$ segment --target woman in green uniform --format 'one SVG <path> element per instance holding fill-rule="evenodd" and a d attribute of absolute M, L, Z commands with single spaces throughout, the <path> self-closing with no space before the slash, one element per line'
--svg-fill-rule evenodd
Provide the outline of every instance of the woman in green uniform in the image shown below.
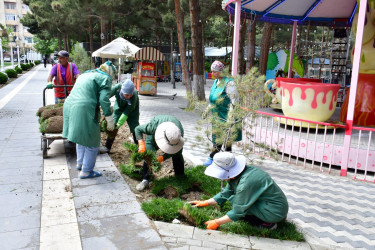
<path fill-rule="evenodd" d="M 137 145 L 138 143 L 135 136 L 135 129 L 139 124 L 139 99 L 137 89 L 136 91 L 134 85 L 131 80 L 127 79 L 124 83 L 120 83 L 112 87 L 110 97 L 116 96 L 116 100 L 114 104 L 114 112 L 113 116 L 116 127 L 114 130 L 109 132 L 107 138 L 105 146 L 99 148 L 99 153 L 109 153 L 113 144 L 119 128 L 123 125 L 126 121 L 133 136 L 133 140 Z"/>
<path fill-rule="evenodd" d="M 228 121 L 234 106 L 238 101 L 238 93 L 234 82 L 232 78 L 224 77 L 221 74 L 224 69 L 224 64 L 219 61 L 214 61 L 211 66 L 211 70 L 215 80 L 211 88 L 209 99 L 209 105 L 207 110 L 211 110 L 212 114 L 217 117 L 217 121 L 224 123 Z M 216 143 L 217 135 L 214 133 L 212 133 L 213 148 L 211 152 L 207 161 L 202 164 L 208 167 L 212 162 L 214 155 L 220 151 L 223 145 Z M 242 135 L 241 131 L 231 131 L 237 133 L 237 137 L 235 141 L 239 141 L 242 139 Z M 224 151 L 231 151 L 231 144 L 227 144 Z M 213 130 L 215 129 L 215 125 L 213 123 Z"/>
<path fill-rule="evenodd" d="M 111 105 L 109 98 L 111 89 L 112 81 L 116 75 L 116 69 L 109 60 L 98 68 L 84 73 L 77 80 L 75 86 L 66 100 L 63 109 L 63 138 L 67 138 L 68 140 L 77 144 L 77 169 L 81 170 L 80 175 L 81 179 L 98 177 L 102 174 L 94 170 L 98 148 L 100 144 L 100 128 L 99 124 L 100 116 L 100 106 L 107 121 L 107 130 L 114 130 L 114 123 L 110 107 Z"/>
<path fill-rule="evenodd" d="M 246 158 L 243 156 L 235 156 L 229 152 L 220 152 L 215 155 L 212 164 L 205 171 L 206 175 L 222 180 L 228 181 L 226 187 L 219 193 L 209 200 L 201 201 L 195 201 L 189 202 L 196 207 L 203 207 L 217 204 L 221 204 L 228 200 L 232 205 L 232 209 L 223 217 L 205 222 L 207 229 L 216 230 L 220 225 L 241 219 L 260 229 L 265 228 L 274 230 L 277 226 L 277 222 L 281 221 L 287 217 L 288 209 L 288 204 L 286 196 L 280 188 L 268 174 L 262 170 L 254 166 L 246 165 Z"/>
<path fill-rule="evenodd" d="M 139 147 L 138 152 L 142 153 L 146 150 L 156 151 L 160 148 L 164 153 L 163 155 L 158 157 L 157 159 L 160 163 L 169 158 L 172 157 L 174 171 L 176 176 L 184 176 L 184 159 L 182 153 L 184 142 L 183 136 L 184 132 L 181 122 L 176 117 L 168 115 L 157 115 L 149 123 L 137 126 L 135 129 L 135 134 Z M 143 163 L 143 181 L 136 186 L 137 191 L 142 191 L 149 186 L 150 174 L 148 171 L 148 166 L 146 162 Z M 146 135 L 146 143 L 143 139 L 143 135 Z"/>

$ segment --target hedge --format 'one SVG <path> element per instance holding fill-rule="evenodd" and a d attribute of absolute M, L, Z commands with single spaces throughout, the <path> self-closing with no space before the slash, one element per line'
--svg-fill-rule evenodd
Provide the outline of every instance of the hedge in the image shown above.
<path fill-rule="evenodd" d="M 7 82 L 8 78 L 9 77 L 5 74 L 1 72 L 0 73 L 0 84 L 5 84 Z"/>
<path fill-rule="evenodd" d="M 5 71 L 5 72 L 9 78 L 17 78 L 17 72 L 13 69 L 8 69 L 6 70 Z"/>

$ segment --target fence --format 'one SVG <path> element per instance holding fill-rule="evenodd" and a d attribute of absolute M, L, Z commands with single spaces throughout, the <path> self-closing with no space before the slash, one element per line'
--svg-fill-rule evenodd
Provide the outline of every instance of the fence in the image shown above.
<path fill-rule="evenodd" d="M 340 123 L 316 122 L 300 119 L 291 118 L 281 115 L 260 110 L 253 115 L 244 120 L 244 133 L 245 135 L 243 143 L 249 147 L 252 152 L 266 156 L 270 156 L 274 154 L 281 155 L 281 160 L 308 168 L 314 169 L 330 174 L 333 169 L 340 169 L 344 150 L 344 137 L 346 126 Z M 353 127 L 349 152 L 348 168 L 352 170 L 348 173 L 358 180 L 374 182 L 375 162 L 375 136 L 372 135 L 375 129 L 362 127 Z"/>

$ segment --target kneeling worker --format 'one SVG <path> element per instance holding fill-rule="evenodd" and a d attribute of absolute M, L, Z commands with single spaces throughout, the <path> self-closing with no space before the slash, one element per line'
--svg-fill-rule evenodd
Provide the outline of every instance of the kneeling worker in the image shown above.
<path fill-rule="evenodd" d="M 204 201 L 193 201 L 189 203 L 197 207 L 203 207 L 217 204 L 221 204 L 228 200 L 232 205 L 232 209 L 223 217 L 205 222 L 207 229 L 216 230 L 220 225 L 241 219 L 260 229 L 264 228 L 273 229 L 277 228 L 277 223 L 286 218 L 288 211 L 288 204 L 286 196 L 280 188 L 268 174 L 262 170 L 254 166 L 246 165 L 246 158 L 243 156 L 235 156 L 229 152 L 221 152 L 216 154 L 213 159 L 213 163 L 204 171 L 206 175 L 222 180 L 226 180 L 228 182 L 225 188 L 219 193 L 212 198 Z"/>
<path fill-rule="evenodd" d="M 112 87 L 110 97 L 116 95 L 116 100 L 114 104 L 113 118 L 116 125 L 116 127 L 113 131 L 109 131 L 108 134 L 105 146 L 100 147 L 99 150 L 100 153 L 109 153 L 113 144 L 119 129 L 126 121 L 133 136 L 133 139 L 136 144 L 138 143 L 135 136 L 135 129 L 139 124 L 139 101 L 138 92 L 135 88 L 133 82 L 127 78 L 124 83 L 120 83 Z"/>
<path fill-rule="evenodd" d="M 184 133 L 182 125 L 176 117 L 168 115 L 160 115 L 154 117 L 149 123 L 137 126 L 135 129 L 135 133 L 139 147 L 138 152 L 143 153 L 147 149 L 156 152 L 159 148 L 165 154 L 156 158 L 160 163 L 169 158 L 172 157 L 174 172 L 176 176 L 184 176 L 184 159 L 182 154 L 184 142 L 183 137 Z M 149 186 L 150 174 L 148 171 L 149 167 L 145 161 L 143 167 L 143 181 L 136 186 L 137 191 L 142 191 Z M 146 136 L 146 142 L 144 142 L 143 137 L 144 133 Z"/>

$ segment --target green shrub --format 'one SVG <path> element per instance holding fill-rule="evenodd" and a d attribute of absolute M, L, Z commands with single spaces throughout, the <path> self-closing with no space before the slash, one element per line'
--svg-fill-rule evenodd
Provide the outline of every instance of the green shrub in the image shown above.
<path fill-rule="evenodd" d="M 9 77 L 5 74 L 1 72 L 0 73 L 0 84 L 5 84 L 7 82 L 8 78 Z"/>
<path fill-rule="evenodd" d="M 15 70 L 17 73 L 18 74 L 20 74 L 24 71 L 22 69 L 17 66 L 16 65 Z"/>
<path fill-rule="evenodd" d="M 10 78 L 17 78 L 17 72 L 13 69 L 9 69 L 5 70 L 5 72 L 8 76 Z"/>
<path fill-rule="evenodd" d="M 75 63 L 80 73 L 81 72 L 82 73 L 88 70 L 92 69 L 91 64 L 91 58 L 87 53 L 83 47 L 78 43 L 76 43 L 69 57 L 72 62 Z"/>
<path fill-rule="evenodd" d="M 29 64 L 29 68 L 31 68 L 35 66 L 35 64 L 31 62 Z"/>
<path fill-rule="evenodd" d="M 25 71 L 27 71 L 29 68 L 28 64 L 25 64 L 21 63 L 20 65 L 22 70 Z"/>
<path fill-rule="evenodd" d="M 38 60 L 34 61 L 35 66 L 36 65 L 39 65 L 41 63 L 39 62 L 41 61 Z"/>

